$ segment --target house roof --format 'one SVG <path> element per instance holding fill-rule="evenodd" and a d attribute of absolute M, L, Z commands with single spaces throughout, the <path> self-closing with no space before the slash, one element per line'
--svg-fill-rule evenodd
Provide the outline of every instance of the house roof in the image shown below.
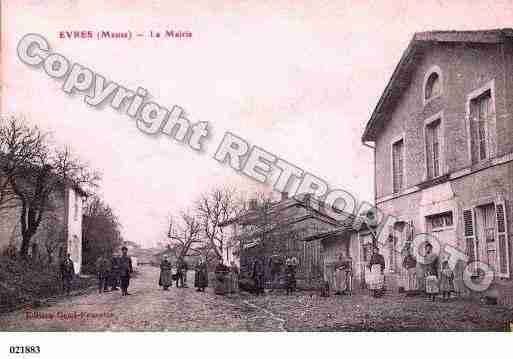
<path fill-rule="evenodd" d="M 309 234 L 301 239 L 304 241 L 309 241 L 319 239 L 318 236 L 336 231 L 344 232 L 352 230 L 352 226 L 356 218 L 353 214 L 345 212 L 337 211 L 337 217 L 343 218 L 335 218 L 335 213 L 330 214 L 330 210 L 326 210 L 324 204 L 313 197 L 313 196 L 306 200 L 305 195 L 298 195 L 275 203 L 269 210 L 272 211 L 281 211 L 294 206 L 300 206 L 306 208 L 307 212 L 298 216 L 292 216 L 286 219 L 283 225 L 288 225 L 298 223 L 310 219 L 314 219 L 325 224 L 321 226 L 315 226 L 314 233 Z M 234 237 L 235 240 L 244 239 L 254 240 L 245 244 L 245 248 L 249 248 L 258 244 L 261 240 L 260 236 L 264 233 L 275 230 L 274 229 L 269 230 L 261 229 L 246 233 L 240 234 Z M 250 211 L 222 224 L 227 225 L 231 223 L 251 223 L 253 216 L 259 215 L 259 211 Z M 312 206 L 308 201 L 318 202 L 316 206 Z M 316 208 L 325 209 L 320 211 Z"/>
<path fill-rule="evenodd" d="M 295 196 L 273 203 L 269 209 L 269 213 L 276 212 L 280 212 L 291 207 L 298 206 L 308 209 L 309 214 L 299 217 L 295 217 L 291 218 L 291 222 L 298 222 L 308 218 L 315 218 L 328 223 L 336 225 L 338 224 L 338 220 L 329 214 L 327 210 L 321 211 L 316 208 L 324 208 L 324 204 L 312 196 L 307 200 L 305 194 L 300 194 Z M 257 210 L 249 210 L 237 216 L 219 224 L 222 227 L 235 223 L 242 223 L 244 224 L 249 223 L 260 215 L 261 215 L 261 211 Z M 338 212 L 337 215 L 344 214 L 346 219 L 352 216 L 352 214 L 343 212 Z M 313 202 L 316 202 L 316 206 L 312 206 Z"/>
<path fill-rule="evenodd" d="M 417 58 L 421 58 L 423 49 L 435 43 L 500 43 L 513 40 L 513 29 L 509 28 L 503 29 L 484 30 L 474 31 L 432 31 L 415 33 L 408 46 L 404 52 L 374 110 L 365 128 L 362 138 L 362 142 L 372 142 L 376 140 L 376 136 L 383 127 L 388 109 L 396 104 L 404 90 L 409 85 L 411 73 Z"/>

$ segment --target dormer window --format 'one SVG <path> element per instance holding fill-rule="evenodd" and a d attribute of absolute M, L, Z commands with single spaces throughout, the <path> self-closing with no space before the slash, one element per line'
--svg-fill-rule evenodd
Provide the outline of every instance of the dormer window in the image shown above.
<path fill-rule="evenodd" d="M 440 69 L 436 65 L 427 72 L 424 81 L 424 87 L 423 91 L 424 97 L 423 99 L 425 104 L 431 100 L 441 95 L 442 93 L 442 78 Z"/>

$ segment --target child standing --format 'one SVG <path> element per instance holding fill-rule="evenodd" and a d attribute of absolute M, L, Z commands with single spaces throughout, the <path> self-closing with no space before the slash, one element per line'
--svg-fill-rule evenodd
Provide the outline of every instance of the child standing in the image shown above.
<path fill-rule="evenodd" d="M 442 295 L 442 299 L 447 299 L 447 301 L 450 297 L 450 293 L 454 290 L 453 285 L 454 274 L 452 270 L 450 268 L 447 261 L 442 262 L 442 267 L 440 275 L 440 290 Z"/>

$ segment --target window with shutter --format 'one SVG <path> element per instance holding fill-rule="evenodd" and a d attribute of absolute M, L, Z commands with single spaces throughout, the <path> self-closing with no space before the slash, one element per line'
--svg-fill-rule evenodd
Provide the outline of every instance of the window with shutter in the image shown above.
<path fill-rule="evenodd" d="M 490 151 L 489 144 L 490 140 L 489 125 L 491 114 L 491 91 L 488 90 L 480 96 L 472 100 L 470 104 L 470 120 L 471 140 L 472 162 L 477 163 L 490 158 Z"/>
<path fill-rule="evenodd" d="M 509 247 L 509 240 L 507 228 L 507 223 L 505 201 L 498 201 L 495 205 L 496 218 L 497 222 L 497 237 L 498 241 L 497 245 L 497 257 L 498 263 L 497 274 L 501 277 L 510 278 L 510 270 Z"/>
<path fill-rule="evenodd" d="M 479 253 L 477 249 L 477 242 L 475 233 L 474 218 L 474 213 L 473 209 L 465 209 L 463 213 L 464 233 L 466 246 L 466 253 L 468 257 L 468 261 L 471 262 L 479 260 Z"/>
<path fill-rule="evenodd" d="M 439 119 L 432 122 L 426 126 L 425 134 L 426 154 L 427 178 L 430 179 L 438 177 L 441 173 L 440 154 L 440 127 L 441 121 Z"/>

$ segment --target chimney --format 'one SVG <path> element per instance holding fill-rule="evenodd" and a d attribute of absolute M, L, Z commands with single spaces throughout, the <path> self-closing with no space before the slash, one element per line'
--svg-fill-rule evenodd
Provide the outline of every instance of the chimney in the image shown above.
<path fill-rule="evenodd" d="M 285 192 L 281 192 L 281 200 L 283 201 L 288 199 L 288 192 L 284 191 Z"/>

